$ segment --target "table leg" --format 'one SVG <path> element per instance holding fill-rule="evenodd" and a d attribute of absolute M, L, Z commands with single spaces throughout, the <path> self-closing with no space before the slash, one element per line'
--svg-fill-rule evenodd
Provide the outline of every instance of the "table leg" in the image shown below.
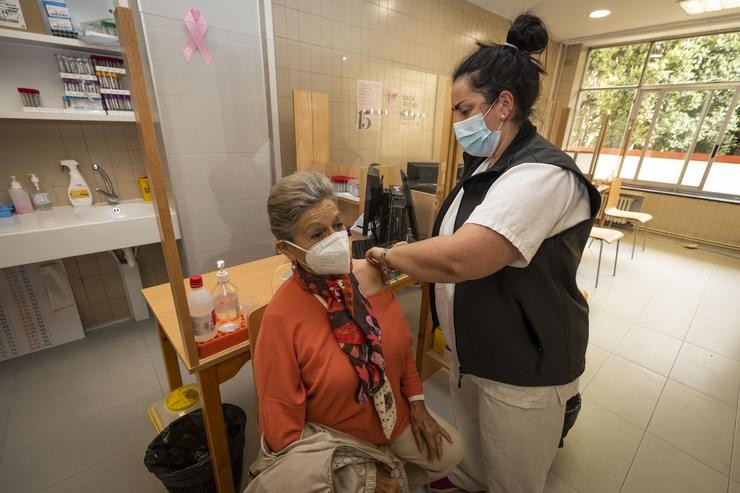
<path fill-rule="evenodd" d="M 231 464 L 221 400 L 217 370 L 215 366 L 203 370 L 198 373 L 198 381 L 201 389 L 203 406 L 202 404 L 204 420 L 215 480 L 218 493 L 234 493 L 235 489 L 233 482 Z"/>
<path fill-rule="evenodd" d="M 166 371 L 170 390 L 173 390 L 182 386 L 182 379 L 179 366 L 177 353 L 166 335 L 158 321 L 157 324 L 157 328 Z"/>

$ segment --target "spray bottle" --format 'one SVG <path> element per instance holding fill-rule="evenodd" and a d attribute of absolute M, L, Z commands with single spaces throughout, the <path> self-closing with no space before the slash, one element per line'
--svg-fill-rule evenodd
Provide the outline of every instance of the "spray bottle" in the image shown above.
<path fill-rule="evenodd" d="M 65 166 L 69 169 L 70 181 L 68 188 L 68 199 L 73 206 L 88 206 L 93 204 L 93 198 L 89 186 L 77 168 L 79 164 L 76 160 L 62 160 L 60 165 Z"/>

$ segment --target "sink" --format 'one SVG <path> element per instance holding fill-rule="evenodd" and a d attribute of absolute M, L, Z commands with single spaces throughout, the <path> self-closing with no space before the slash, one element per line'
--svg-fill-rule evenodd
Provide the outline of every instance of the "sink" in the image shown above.
<path fill-rule="evenodd" d="M 120 220 L 141 218 L 154 216 L 154 211 L 152 203 L 139 203 L 133 202 L 131 203 L 121 203 L 115 206 L 109 205 L 105 205 L 86 207 L 83 210 L 75 211 L 73 215 L 75 219 L 94 222 L 109 221 L 116 221 Z"/>
<path fill-rule="evenodd" d="M 49 211 L 41 211 L 25 214 L 16 214 L 9 218 L 0 219 L 0 268 L 98 252 L 120 249 L 159 242 L 160 236 L 153 203 L 140 200 L 123 201 L 115 206 L 104 204 L 81 207 L 62 206 L 53 208 Z M 175 211 L 170 208 L 175 237 L 180 238 L 179 224 Z"/>

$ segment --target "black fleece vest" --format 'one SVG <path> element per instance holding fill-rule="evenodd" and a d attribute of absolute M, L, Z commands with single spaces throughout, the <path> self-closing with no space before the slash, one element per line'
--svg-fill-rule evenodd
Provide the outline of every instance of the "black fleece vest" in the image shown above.
<path fill-rule="evenodd" d="M 505 267 L 487 278 L 456 283 L 454 302 L 454 317 L 457 351 L 460 362 L 460 374 L 470 374 L 508 384 L 522 386 L 549 386 L 569 383 L 583 373 L 585 366 L 585 354 L 588 338 L 588 305 L 576 284 L 576 274 L 587 239 L 600 203 L 600 195 L 593 185 L 585 178 L 571 158 L 540 136 L 529 122 L 525 122 L 512 142 L 492 168 L 476 175 L 471 174 L 485 159 L 464 155 L 465 166 L 463 178 L 445 200 L 434 225 L 433 235 L 438 236 L 442 220 L 461 187 L 464 192 L 455 223 L 455 231 L 462 226 L 473 211 L 483 200 L 492 184 L 507 170 L 524 163 L 541 163 L 557 166 L 575 174 L 588 190 L 591 212 L 591 218 L 545 240 L 526 268 Z M 432 287 L 432 307 L 435 327 L 438 323 Z M 534 184 L 531 194 L 540 193 Z"/>

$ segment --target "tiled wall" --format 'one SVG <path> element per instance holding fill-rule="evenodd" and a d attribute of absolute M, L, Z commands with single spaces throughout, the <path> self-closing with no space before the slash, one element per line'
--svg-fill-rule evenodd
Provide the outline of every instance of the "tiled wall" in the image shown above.
<path fill-rule="evenodd" d="M 32 188 L 27 173 L 36 173 L 43 187 L 52 193 L 54 205 L 69 205 L 67 194 L 69 175 L 65 168 L 62 172 L 59 162 L 64 159 L 73 159 L 79 162 L 79 170 L 92 189 L 95 202 L 105 202 L 105 197 L 94 192 L 95 186 L 103 186 L 99 174 L 93 172 L 90 166 L 92 162 L 99 163 L 111 178 L 116 191 L 122 199 L 141 198 L 136 178 L 146 174 L 135 123 L 67 123 L 0 120 L 0 201 L 9 200 L 7 190 L 10 184 L 10 175 L 15 175 L 28 192 Z"/>
<path fill-rule="evenodd" d="M 646 193 L 641 209 L 653 215 L 654 219 L 650 222 L 648 228 L 700 240 L 706 240 L 727 245 L 736 248 L 740 248 L 740 205 L 653 193 Z"/>
<path fill-rule="evenodd" d="M 149 61 L 165 148 L 166 160 L 182 232 L 183 262 L 187 274 L 214 270 L 216 259 L 224 258 L 229 266 L 273 254 L 274 244 L 269 229 L 265 204 L 272 180 L 271 143 L 269 138 L 264 71 L 257 0 L 185 1 L 140 0 L 137 7 L 148 45 Z M 182 17 L 191 8 L 198 8 L 208 23 L 207 44 L 213 56 L 212 64 L 206 65 L 201 54 L 197 53 L 187 63 L 179 52 L 189 37 Z"/>
<path fill-rule="evenodd" d="M 272 1 L 275 34 L 280 135 L 283 173 L 291 173 L 295 168 L 295 148 L 291 99 L 293 89 L 320 91 L 330 94 L 330 159 L 337 162 L 363 164 L 375 161 L 397 164 L 412 160 L 436 160 L 435 131 L 435 94 L 438 76 L 449 76 L 457 63 L 474 48 L 475 39 L 503 42 L 510 23 L 505 19 L 463 0 L 276 0 Z M 382 132 L 359 131 L 354 129 L 357 78 L 384 82 L 384 108 L 389 90 L 400 90 L 404 85 L 423 89 L 426 118 L 420 130 L 406 133 L 399 132 L 399 117 L 384 117 Z M 538 114 L 546 121 L 550 84 L 550 78 L 544 78 L 543 86 L 544 101 Z M 558 44 L 552 43 L 547 59 L 548 67 L 555 68 Z"/>
<path fill-rule="evenodd" d="M 116 320 L 129 319 L 129 311 L 121 279 L 116 263 L 109 251 L 81 256 L 66 258 L 64 262 L 75 299 L 83 326 L 87 329 Z"/>
<path fill-rule="evenodd" d="M 159 284 L 169 282 L 169 278 L 167 273 L 162 250 L 160 242 L 153 244 L 140 246 L 137 250 L 137 256 L 136 256 L 143 287 L 145 288 Z"/>
<path fill-rule="evenodd" d="M 111 322 L 130 318 L 130 313 L 116 261 L 108 251 L 99 253 L 67 258 L 63 259 L 84 329 L 89 329 Z M 137 253 L 137 260 L 144 288 L 168 281 L 160 244 L 139 246 Z"/>

